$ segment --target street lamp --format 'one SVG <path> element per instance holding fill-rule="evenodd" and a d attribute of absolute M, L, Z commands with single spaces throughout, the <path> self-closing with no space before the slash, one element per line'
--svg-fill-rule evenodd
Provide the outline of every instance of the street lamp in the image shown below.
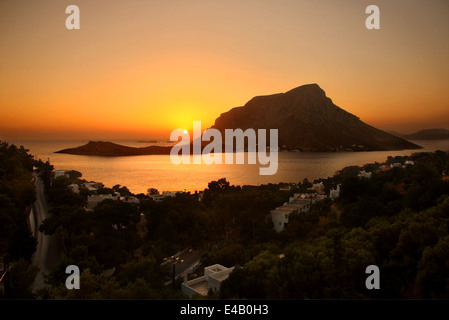
<path fill-rule="evenodd" d="M 181 260 L 179 256 L 177 257 L 172 256 L 166 259 L 172 262 L 172 288 L 175 289 L 175 267 L 177 263 L 183 263 L 184 261 L 182 258 Z"/>

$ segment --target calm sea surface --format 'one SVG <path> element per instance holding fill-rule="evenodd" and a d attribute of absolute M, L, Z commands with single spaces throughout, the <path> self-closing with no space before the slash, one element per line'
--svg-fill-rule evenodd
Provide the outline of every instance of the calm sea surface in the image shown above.
<path fill-rule="evenodd" d="M 171 163 L 169 155 L 159 155 L 115 157 L 82 156 L 78 155 L 58 154 L 53 152 L 63 149 L 87 144 L 87 140 L 77 141 L 30 141 L 7 141 L 17 145 L 22 145 L 38 158 L 45 160 L 49 159 L 56 169 L 79 170 L 85 179 L 104 183 L 108 187 L 118 184 L 128 187 L 132 193 L 146 193 L 147 189 L 151 187 L 163 191 L 187 191 L 204 190 L 209 182 L 221 178 L 226 178 L 232 185 L 255 185 L 284 182 L 298 182 L 306 178 L 310 180 L 331 177 L 338 170 L 351 165 L 362 165 L 367 163 L 382 162 L 390 155 L 407 155 L 421 151 L 449 150 L 449 140 L 431 141 L 411 141 L 425 148 L 418 150 L 367 152 L 320 153 L 294 153 L 280 152 L 278 159 L 278 170 L 276 174 L 271 176 L 259 176 L 259 165 L 238 164 L 184 164 L 176 165 Z M 115 140 L 111 142 L 129 146 L 142 147 L 151 143 L 141 143 L 134 140 Z"/>

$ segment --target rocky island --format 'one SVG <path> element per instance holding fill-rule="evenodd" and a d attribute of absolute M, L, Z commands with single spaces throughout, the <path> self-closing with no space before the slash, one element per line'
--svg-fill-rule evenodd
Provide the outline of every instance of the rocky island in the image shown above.
<path fill-rule="evenodd" d="M 287 92 L 263 96 L 258 96 L 253 98 L 243 106 L 234 108 L 222 114 L 217 118 L 213 127 L 219 130 L 223 133 L 225 129 L 231 129 L 240 128 L 244 130 L 248 128 L 259 129 L 278 129 L 279 137 L 279 145 L 282 149 L 304 151 L 378 151 L 412 149 L 420 149 L 421 147 L 404 139 L 375 128 L 363 122 L 356 116 L 335 105 L 318 84 L 309 84 L 298 87 Z"/>
<path fill-rule="evenodd" d="M 166 155 L 170 154 L 171 147 L 164 146 L 160 146 L 134 147 L 125 146 L 117 144 L 111 142 L 95 141 L 90 141 L 86 144 L 78 147 L 65 149 L 55 152 L 57 153 L 61 153 L 79 155 L 85 155 L 108 156 L 124 156 L 147 155 Z"/>

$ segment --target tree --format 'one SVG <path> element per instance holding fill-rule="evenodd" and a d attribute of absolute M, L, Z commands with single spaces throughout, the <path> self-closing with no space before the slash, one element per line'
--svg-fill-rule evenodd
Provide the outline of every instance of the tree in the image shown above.
<path fill-rule="evenodd" d="M 69 170 L 67 173 L 69 177 L 70 181 L 74 181 L 82 177 L 82 173 L 78 171 L 74 170 Z"/>
<path fill-rule="evenodd" d="M 34 282 L 39 269 L 36 265 L 33 265 L 23 259 L 19 259 L 11 264 L 11 269 L 9 273 L 10 284 L 9 291 L 9 296 L 6 298 L 15 299 L 31 299 L 35 297 L 32 291 L 31 287 Z"/>
<path fill-rule="evenodd" d="M 365 227 L 370 219 L 378 216 L 387 215 L 391 216 L 395 213 L 389 208 L 380 202 L 375 198 L 369 196 L 365 196 L 356 202 L 347 204 L 343 208 L 342 213 L 340 219 L 342 224 L 347 227 Z"/>
<path fill-rule="evenodd" d="M 102 224 L 107 228 L 111 226 L 118 230 L 121 230 L 126 228 L 133 224 L 138 222 L 140 217 L 137 206 L 133 204 L 120 201 L 107 199 L 99 203 L 94 209 L 94 218 Z"/>
<path fill-rule="evenodd" d="M 230 267 L 237 265 L 242 266 L 250 260 L 250 251 L 243 244 L 239 243 L 233 243 L 231 244 L 227 244 L 220 248 L 215 251 L 213 251 L 211 255 L 207 257 L 207 261 L 206 264 L 213 264 L 217 263 L 225 266 Z"/>
<path fill-rule="evenodd" d="M 27 153 L 27 150 L 22 147 L 18 148 L 16 146 L 1 142 L 0 145 L 0 246 L 0 255 L 9 254 L 13 262 L 22 258 L 28 261 L 36 248 L 36 241 L 31 232 L 28 220 L 31 205 L 36 199 L 34 186 L 32 182 L 32 177 L 31 172 L 34 162 L 33 157 Z"/>
<path fill-rule="evenodd" d="M 225 179 L 227 178 L 222 178 L 216 181 L 212 181 L 208 183 L 208 188 L 204 190 L 204 194 L 202 202 L 209 206 L 210 206 L 225 192 L 230 189 L 230 183 Z"/>
<path fill-rule="evenodd" d="M 339 200 L 344 203 L 356 202 L 363 194 L 367 192 L 368 186 L 371 182 L 366 179 L 360 179 L 356 176 L 351 176 L 344 179 L 341 186 L 341 190 Z"/>
<path fill-rule="evenodd" d="M 125 197 L 133 196 L 133 195 L 130 191 L 126 186 L 121 187 L 118 183 L 117 185 L 113 186 L 112 189 L 115 193 L 116 192 L 120 193 L 120 196 Z"/>
<path fill-rule="evenodd" d="M 449 299 L 449 266 L 448 262 L 449 246 L 449 236 L 440 239 L 434 247 L 428 246 L 424 251 L 421 259 L 418 264 L 418 268 L 416 280 L 416 286 L 423 298 L 428 299 Z"/>
<path fill-rule="evenodd" d="M 147 190 L 147 194 L 150 195 L 158 195 L 159 193 L 159 191 L 157 189 L 153 188 L 148 188 Z"/>
<path fill-rule="evenodd" d="M 54 173 L 53 174 L 54 166 L 47 160 L 45 163 L 40 160 L 37 164 L 39 172 L 39 176 L 42 180 L 46 191 L 50 188 L 52 179 L 53 179 Z"/>

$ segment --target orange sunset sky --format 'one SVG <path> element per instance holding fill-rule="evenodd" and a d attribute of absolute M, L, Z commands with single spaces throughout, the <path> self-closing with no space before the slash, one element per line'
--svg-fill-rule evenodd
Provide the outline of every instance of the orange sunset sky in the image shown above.
<path fill-rule="evenodd" d="M 318 83 L 336 105 L 360 117 L 362 121 L 382 129 L 407 133 L 428 128 L 449 128 L 449 0 L 387 0 L 302 1 L 298 0 L 172 0 L 168 1 L 44 0 L 35 1 L 0 0 L 0 139 L 79 138 L 88 139 L 169 137 L 170 132 L 177 128 L 191 129 L 193 120 L 201 120 L 203 129 L 210 127 L 220 114 L 245 103 L 254 96 L 283 92 L 307 83 Z M 365 7 L 374 3 L 380 7 L 380 30 L 367 30 Z M 69 30 L 65 28 L 66 6 L 76 4 L 80 10 L 80 30 Z"/>

